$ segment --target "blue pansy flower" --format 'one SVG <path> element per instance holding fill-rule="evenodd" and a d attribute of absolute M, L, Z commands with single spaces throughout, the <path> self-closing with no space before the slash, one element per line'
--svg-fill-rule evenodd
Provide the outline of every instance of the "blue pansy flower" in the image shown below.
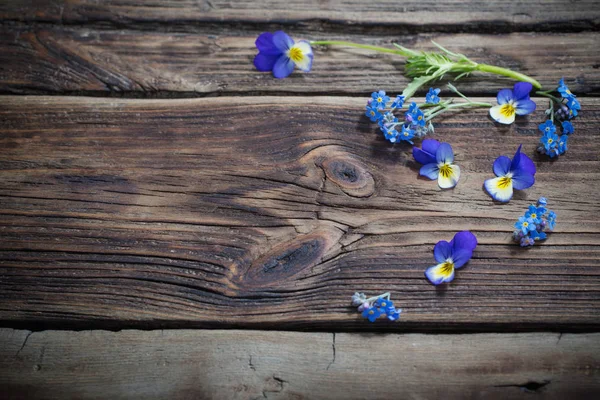
<path fill-rule="evenodd" d="M 532 218 L 528 218 L 525 216 L 521 216 L 514 226 L 517 229 L 522 231 L 524 235 L 527 235 L 528 233 L 536 230 L 536 225 L 533 219 Z"/>
<path fill-rule="evenodd" d="M 526 155 L 521 152 L 521 146 L 519 146 L 512 160 L 505 156 L 501 156 L 496 159 L 493 165 L 493 171 L 497 177 L 485 181 L 484 186 L 486 190 L 494 200 L 502 202 L 508 202 L 512 197 L 513 193 L 513 189 L 522 190 L 530 187 L 534 184 L 535 180 L 534 176 L 536 172 L 536 168 L 532 160 Z"/>
<path fill-rule="evenodd" d="M 439 187 L 445 189 L 455 187 L 460 177 L 460 170 L 459 166 L 453 164 L 454 158 L 452 147 L 447 143 L 441 143 L 436 140 L 431 139 L 427 139 L 422 141 L 422 148 L 413 147 L 413 156 L 415 160 L 423 165 L 420 170 L 420 175 L 424 176 L 432 180 L 437 180 Z"/>
<path fill-rule="evenodd" d="M 555 225 L 556 221 L 556 214 L 554 211 L 550 211 L 548 214 L 548 216 L 546 218 L 548 226 L 548 227 L 550 230 L 554 230 Z"/>
<path fill-rule="evenodd" d="M 406 141 L 412 144 L 413 143 L 411 139 L 415 137 L 415 131 L 407 126 L 403 125 L 405 126 L 402 126 L 402 130 L 399 135 L 399 139 L 403 141 Z"/>
<path fill-rule="evenodd" d="M 379 120 L 383 117 L 377 108 L 367 105 L 365 115 L 373 122 L 375 122 Z"/>
<path fill-rule="evenodd" d="M 457 232 L 450 242 L 444 241 L 439 241 L 434 248 L 434 256 L 435 260 L 438 264 L 429 268 L 425 271 L 425 275 L 432 284 L 437 285 L 446 282 L 450 282 L 454 279 L 455 273 L 455 269 L 459 269 L 463 266 L 471 259 L 473 251 L 477 245 L 477 239 L 471 232 L 467 231 Z"/>
<path fill-rule="evenodd" d="M 254 59 L 254 65 L 260 71 L 271 71 L 276 78 L 285 78 L 291 74 L 295 66 L 305 72 L 309 72 L 311 68 L 313 60 L 313 51 L 308 41 L 300 41 L 296 43 L 285 33 L 281 31 L 273 33 L 267 32 L 260 34 L 255 43 L 259 52 Z"/>
<path fill-rule="evenodd" d="M 369 307 L 371 308 L 366 308 L 362 313 L 363 317 L 368 319 L 370 322 L 374 322 L 378 317 L 382 315 L 382 313 L 379 308 L 373 307 Z"/>
<path fill-rule="evenodd" d="M 391 105 L 392 108 L 397 108 L 399 109 L 403 107 L 405 99 L 405 96 L 399 95 L 398 94 L 396 98 Z"/>
<path fill-rule="evenodd" d="M 371 96 L 372 98 L 371 106 L 377 108 L 382 109 L 386 108 L 386 104 L 390 100 L 389 96 L 387 96 L 385 91 L 381 90 L 377 92 L 373 92 Z"/>
<path fill-rule="evenodd" d="M 535 222 L 533 223 L 537 224 L 541 223 L 542 217 L 546 212 L 546 209 L 543 207 L 537 207 L 534 205 L 530 205 L 528 210 L 525 214 L 525 218 L 530 218 Z"/>
<path fill-rule="evenodd" d="M 551 120 L 548 120 L 538 126 L 538 129 L 543 133 L 554 133 L 556 130 L 556 128 L 554 124 Z"/>
<path fill-rule="evenodd" d="M 559 86 L 558 86 L 557 90 L 561 95 L 563 98 L 568 99 L 576 97 L 569 89 L 567 85 L 564 82 L 564 78 L 561 78 L 559 82 Z"/>
<path fill-rule="evenodd" d="M 441 98 L 437 95 L 442 91 L 438 88 L 434 89 L 432 88 L 431 87 L 426 95 L 426 103 L 435 104 L 439 103 Z"/>
<path fill-rule="evenodd" d="M 563 121 L 562 124 L 563 135 L 564 134 L 569 135 L 573 133 L 574 133 L 574 127 L 571 122 L 567 121 Z"/>
<path fill-rule="evenodd" d="M 515 115 L 526 115 L 532 113 L 536 108 L 536 104 L 528 97 L 532 89 L 532 84 L 527 82 L 519 82 L 514 85 L 513 90 L 507 89 L 500 90 L 497 96 L 498 105 L 491 107 L 489 112 L 491 117 L 497 122 L 504 124 L 509 124 L 513 123 L 515 119 Z"/>

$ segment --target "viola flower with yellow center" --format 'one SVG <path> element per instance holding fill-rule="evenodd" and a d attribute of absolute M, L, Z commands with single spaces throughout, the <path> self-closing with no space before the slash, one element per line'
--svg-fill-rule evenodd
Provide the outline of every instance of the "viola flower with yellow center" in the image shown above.
<path fill-rule="evenodd" d="M 453 164 L 454 158 L 452 147 L 447 143 L 440 143 L 436 140 L 431 139 L 427 139 L 422 141 L 422 148 L 413 147 L 413 156 L 415 160 L 423 165 L 420 170 L 420 175 L 424 176 L 432 180 L 437 180 L 439 187 L 444 189 L 456 186 L 460 177 L 460 168 Z"/>
<path fill-rule="evenodd" d="M 507 89 L 500 90 L 497 96 L 498 105 L 491 107 L 489 112 L 491 117 L 497 122 L 503 124 L 513 124 L 516 115 L 526 115 L 532 113 L 536 108 L 536 104 L 530 99 L 529 94 L 532 89 L 532 84 L 527 82 L 519 82 L 514 85 L 513 90 Z"/>
<path fill-rule="evenodd" d="M 432 284 L 437 285 L 447 282 L 451 282 L 454 278 L 455 274 L 455 270 L 461 268 L 471 259 L 473 251 L 477 245 L 477 238 L 469 231 L 463 231 L 457 233 L 450 242 L 444 241 L 439 241 L 434 248 L 434 257 L 438 264 L 430 267 L 425 271 L 425 275 Z"/>
<path fill-rule="evenodd" d="M 498 157 L 493 164 L 493 168 L 496 178 L 486 180 L 484 186 L 486 190 L 494 200 L 502 202 L 508 202 L 512 197 L 513 193 L 513 189 L 522 190 L 530 187 L 534 184 L 535 180 L 536 167 L 532 160 L 526 155 L 521 152 L 521 147 L 520 145 L 512 160 L 505 156 Z"/>
<path fill-rule="evenodd" d="M 306 41 L 300 41 L 296 43 L 285 33 L 280 30 L 274 33 L 266 32 L 261 34 L 257 39 L 255 43 L 259 52 L 255 57 L 254 64 L 259 71 L 271 71 L 276 78 L 285 78 L 291 74 L 295 66 L 305 72 L 309 72 L 311 68 L 313 60 L 313 53 L 310 44 Z"/>

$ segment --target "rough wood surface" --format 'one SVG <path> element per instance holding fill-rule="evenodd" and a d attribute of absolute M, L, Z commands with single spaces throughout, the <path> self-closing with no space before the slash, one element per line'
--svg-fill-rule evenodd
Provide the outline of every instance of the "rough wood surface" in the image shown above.
<path fill-rule="evenodd" d="M 599 328 L 600 318 L 600 225 L 597 195 L 600 184 L 599 99 L 586 99 L 566 156 L 553 163 L 534 154 L 545 101 L 539 101 L 539 110 L 527 121 L 508 128 L 494 127 L 483 109 L 439 120 L 434 137 L 452 143 L 463 175 L 455 190 L 441 191 L 434 182 L 419 178 L 409 147 L 387 143 L 363 115 L 364 99 L 323 97 L 227 97 L 179 100 L 134 100 L 63 97 L 4 97 L 1 109 L 0 178 L 0 322 L 32 327 L 69 327 L 186 326 L 338 329 L 466 329 Z M 511 155 L 521 142 L 538 166 L 536 186 L 518 194 L 508 205 L 496 205 L 482 189 L 483 180 L 492 176 L 492 161 L 501 154 Z M 433 263 L 432 245 L 463 229 L 471 229 L 481 242 L 472 260 L 451 285 L 437 290 L 424 279 L 423 270 Z M 512 224 L 530 203 L 544 194 L 558 215 L 558 227 L 545 244 L 526 251 L 511 243 Z M 405 313 L 401 323 L 366 324 L 349 305 L 350 295 L 356 290 L 376 294 L 389 290 Z"/>
<path fill-rule="evenodd" d="M 532 1 L 516 0 L 479 0 L 473 1 L 439 0 L 433 1 L 409 0 L 399 3 L 395 0 L 364 1 L 360 0 L 290 0 L 286 1 L 268 0 L 191 0 L 175 1 L 153 0 L 106 0 L 101 2 L 94 0 L 41 0 L 30 2 L 15 0 L 4 0 L 0 6 L 0 18 L 9 20 L 50 22 L 71 24 L 103 21 L 124 26 L 157 23 L 167 24 L 169 29 L 201 23 L 232 23 L 325 24 L 346 28 L 361 24 L 365 25 L 392 26 L 403 25 L 413 30 L 434 29 L 439 31 L 444 29 L 475 30 L 480 31 L 484 28 L 503 29 L 553 30 L 558 29 L 590 29 L 599 27 L 600 11 L 597 0 L 570 2 L 562 0 L 538 0 Z"/>
<path fill-rule="evenodd" d="M 114 333 L 103 331 L 67 332 L 53 331 L 35 332 L 1 329 L 0 334 L 0 385 L 3 399 L 123 399 L 127 398 L 170 399 L 433 399 L 568 399 L 588 400 L 600 398 L 600 334 L 555 334 L 551 333 L 450 335 L 392 334 L 383 335 L 204 330 L 124 331 Z"/>
<path fill-rule="evenodd" d="M 392 55 L 384 55 L 364 50 L 343 48 L 317 48 L 313 70 L 308 74 L 296 73 L 286 80 L 275 80 L 270 73 L 258 73 L 251 62 L 256 52 L 254 41 L 260 31 L 240 37 L 239 32 L 230 30 L 225 35 L 203 34 L 180 34 L 152 32 L 103 30 L 84 28 L 32 28 L 28 26 L 0 26 L 0 92 L 19 93 L 68 93 L 104 95 L 118 93 L 133 96 L 199 96 L 211 94 L 336 94 L 365 95 L 381 88 L 394 93 L 400 93 L 409 81 L 403 76 L 404 58 Z M 362 35 L 325 35 L 320 32 L 302 30 L 289 32 L 297 38 L 347 40 L 388 47 L 395 42 L 417 49 L 432 49 L 431 39 L 455 51 L 462 52 L 476 61 L 518 70 L 537 79 L 547 87 L 552 87 L 563 76 L 576 94 L 600 95 L 600 55 L 597 50 L 600 33 L 558 34 L 518 33 L 501 35 L 441 34 L 401 35 L 367 38 Z M 500 87 L 510 86 L 514 83 L 507 79 L 476 74 L 458 83 L 464 93 L 478 95 L 495 95 Z"/>

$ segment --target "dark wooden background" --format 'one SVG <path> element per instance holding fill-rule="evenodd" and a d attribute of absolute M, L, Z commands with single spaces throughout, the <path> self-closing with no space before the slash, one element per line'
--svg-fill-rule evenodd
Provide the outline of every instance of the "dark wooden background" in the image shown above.
<path fill-rule="evenodd" d="M 598 398 L 600 391 L 600 315 L 600 135 L 600 1 L 261 1 L 7 0 L 0 3 L 0 323 L 0 397 L 19 398 L 225 398 L 525 398 L 533 393 L 544 398 Z M 437 119 L 434 138 L 452 143 L 463 176 L 455 190 L 441 191 L 435 183 L 420 178 L 409 146 L 389 144 L 363 115 L 366 97 L 379 88 L 396 95 L 406 86 L 402 58 L 348 48 L 316 48 L 313 71 L 279 80 L 253 69 L 256 35 L 281 28 L 295 38 L 348 40 L 391 47 L 393 42 L 417 49 L 432 49 L 431 39 L 476 61 L 520 70 L 550 88 L 563 76 L 583 105 L 567 154 L 553 162 L 535 153 L 546 100 L 537 97 L 538 111 L 508 128 L 494 125 L 482 109 Z M 536 184 L 504 205 L 495 204 L 482 188 L 496 156 L 512 154 L 520 143 L 537 164 Z M 465 228 L 475 233 L 480 243 L 470 263 L 446 287 L 434 288 L 422 274 L 433 263 L 432 246 Z M 512 223 L 541 195 L 558 214 L 557 229 L 543 245 L 523 250 L 511 242 Z M 356 290 L 375 295 L 387 291 L 404 311 L 401 321 L 370 324 L 350 307 L 350 297 Z M 491 101 L 499 89 L 514 84 L 508 79 L 476 75 L 458 82 L 459 89 L 478 100 Z M 394 382 L 374 374 L 379 362 L 393 368 Z M 234 366 L 222 374 L 214 374 L 226 363 Z"/>

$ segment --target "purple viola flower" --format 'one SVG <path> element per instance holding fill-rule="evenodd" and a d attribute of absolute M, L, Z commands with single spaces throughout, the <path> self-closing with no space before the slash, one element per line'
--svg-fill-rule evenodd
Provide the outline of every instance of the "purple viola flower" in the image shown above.
<path fill-rule="evenodd" d="M 494 200 L 502 202 L 508 202 L 512 197 L 513 193 L 513 189 L 522 190 L 530 187 L 534 184 L 535 180 L 534 176 L 536 172 L 536 168 L 532 160 L 526 155 L 521 152 L 521 146 L 519 146 L 512 160 L 505 156 L 498 157 L 493 164 L 493 168 L 496 178 L 486 180 L 484 186 L 486 190 Z"/>
<path fill-rule="evenodd" d="M 463 231 L 457 233 L 450 242 L 444 241 L 439 241 L 434 248 L 434 257 L 438 264 L 429 268 L 425 271 L 425 275 L 432 284 L 437 285 L 447 282 L 451 282 L 454 278 L 455 274 L 455 269 L 459 269 L 463 266 L 471 259 L 473 251 L 477 245 L 477 238 L 469 231 Z"/>
<path fill-rule="evenodd" d="M 441 143 L 433 139 L 427 139 L 422 141 L 422 148 L 413 147 L 413 156 L 415 160 L 423 165 L 420 170 L 420 175 L 424 176 L 432 180 L 437 180 L 439 187 L 445 189 L 455 187 L 460 177 L 460 170 L 459 166 L 453 164 L 454 158 L 452 147 L 447 143 Z"/>
<path fill-rule="evenodd" d="M 254 59 L 254 65 L 260 71 L 272 71 L 275 78 L 285 78 L 291 74 L 295 66 L 305 72 L 309 72 L 311 68 L 313 59 L 313 51 L 308 41 L 300 41 L 296 43 L 285 33 L 281 31 L 273 33 L 267 32 L 260 34 L 255 43 L 259 52 Z"/>
<path fill-rule="evenodd" d="M 497 96 L 498 105 L 491 107 L 489 112 L 491 117 L 497 122 L 504 124 L 513 124 L 516 115 L 526 115 L 534 112 L 536 108 L 536 104 L 530 99 L 529 94 L 532 89 L 532 84 L 527 82 L 519 82 L 514 85 L 513 90 L 507 89 L 500 90 Z"/>

